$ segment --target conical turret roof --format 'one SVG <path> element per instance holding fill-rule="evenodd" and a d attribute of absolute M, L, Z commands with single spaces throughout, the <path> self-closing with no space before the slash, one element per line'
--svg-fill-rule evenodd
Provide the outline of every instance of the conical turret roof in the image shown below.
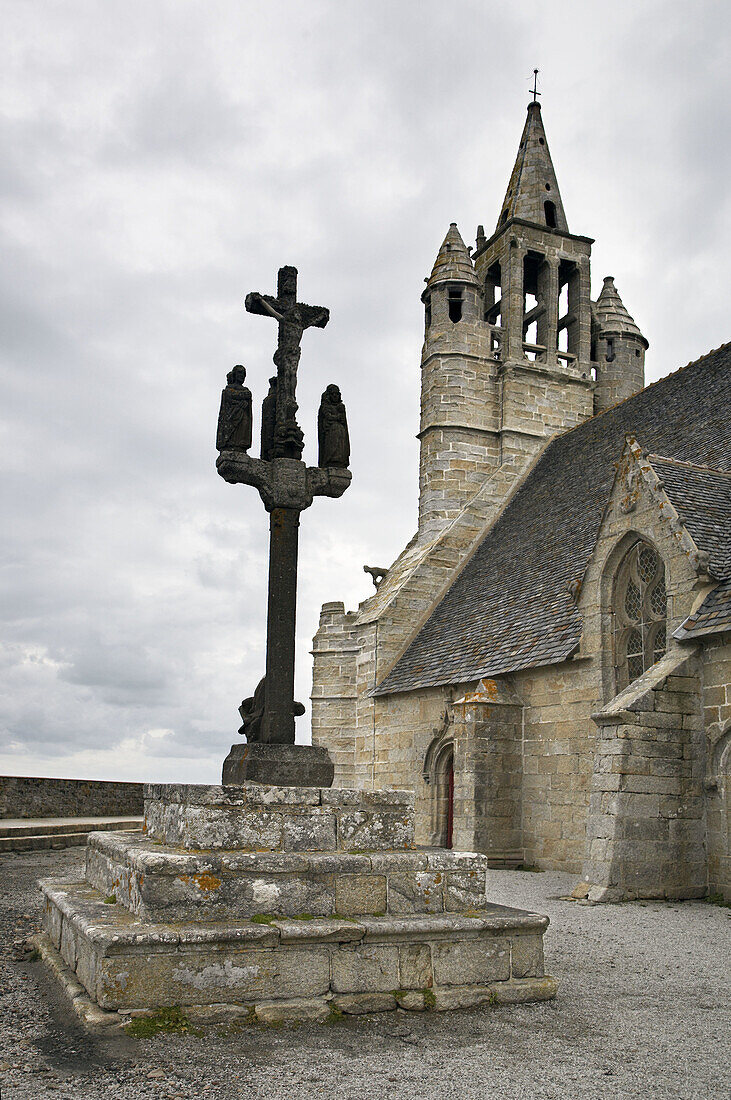
<path fill-rule="evenodd" d="M 471 259 L 464 242 L 455 223 L 451 223 L 440 249 L 430 276 L 426 283 L 428 287 L 447 281 L 457 281 L 479 286 L 480 284 Z"/>
<path fill-rule="evenodd" d="M 594 308 L 594 315 L 601 329 L 612 333 L 629 334 L 641 337 L 648 344 L 636 323 L 625 307 L 615 286 L 613 276 L 608 276 L 604 278 L 602 290 Z"/>
<path fill-rule="evenodd" d="M 540 103 L 530 102 L 528 112 L 517 156 L 499 218 L 497 229 L 510 218 L 516 217 L 544 226 L 568 232 L 568 226 L 542 122 Z"/>

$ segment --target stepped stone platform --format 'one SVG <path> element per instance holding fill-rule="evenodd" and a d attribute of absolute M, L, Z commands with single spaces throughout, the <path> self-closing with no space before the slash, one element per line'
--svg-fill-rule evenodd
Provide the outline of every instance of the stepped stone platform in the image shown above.
<path fill-rule="evenodd" d="M 116 815 L 118 816 L 73 817 L 0 819 L 0 852 L 58 849 L 86 844 L 90 833 L 99 830 L 139 832 L 143 825 L 143 817 Z"/>
<path fill-rule="evenodd" d="M 396 1007 L 444 1009 L 487 1002 L 519 1002 L 554 997 L 557 983 L 543 970 L 543 937 L 549 918 L 489 903 L 486 890 L 488 869 L 485 855 L 414 848 L 413 797 L 405 791 L 362 791 L 266 786 L 251 782 L 235 786 L 148 785 L 145 789 L 145 834 L 97 833 L 88 838 L 85 882 L 45 882 L 45 935 L 94 1002 L 104 1009 L 124 1012 L 170 1006 L 237 1006 L 264 1019 L 324 1018 L 333 1012 L 378 1011 Z"/>

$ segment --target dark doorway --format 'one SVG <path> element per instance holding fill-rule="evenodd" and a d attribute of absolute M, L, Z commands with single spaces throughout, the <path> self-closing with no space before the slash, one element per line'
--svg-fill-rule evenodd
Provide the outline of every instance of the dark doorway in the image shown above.
<path fill-rule="evenodd" d="M 445 846 L 448 850 L 453 848 L 454 797 L 454 776 L 453 757 L 450 755 L 447 777 L 447 821 Z"/>

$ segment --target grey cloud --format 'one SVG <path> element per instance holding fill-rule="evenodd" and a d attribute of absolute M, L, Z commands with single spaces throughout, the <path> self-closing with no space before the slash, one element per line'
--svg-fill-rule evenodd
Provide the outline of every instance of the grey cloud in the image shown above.
<path fill-rule="evenodd" d="M 253 490 L 225 485 L 216 475 L 213 443 L 220 391 L 232 363 L 245 362 L 257 414 L 271 370 L 276 327 L 242 309 L 247 290 L 273 290 L 278 265 L 297 264 L 303 299 L 332 309 L 329 328 L 305 335 L 298 393 L 308 461 L 315 461 L 317 405 L 326 383 L 338 381 L 348 406 L 355 480 L 341 501 L 318 501 L 302 519 L 296 693 L 306 702 L 310 679 L 310 643 L 323 599 L 344 599 L 352 607 L 372 590 L 361 564 L 392 561 L 416 527 L 422 284 L 451 219 L 470 243 L 478 221 L 492 228 L 514 158 L 533 64 L 542 66 L 545 120 L 572 231 L 596 236 L 594 280 L 610 272 L 651 342 L 647 373 L 655 378 L 725 339 L 722 279 L 701 298 L 692 292 L 697 274 L 725 265 L 728 230 L 725 150 L 719 141 L 726 98 L 719 5 L 695 4 L 692 17 L 679 1 L 626 7 L 610 22 L 601 6 L 438 2 L 265 4 L 223 0 L 205 5 L 107 4 L 102 19 L 94 5 L 40 3 L 8 6 L 0 61 L 6 93 L 0 131 L 10 153 L 0 171 L 0 239 L 7 262 L 0 274 L 1 493 L 0 588 L 0 744 L 1 759 L 84 760 L 109 775 L 154 760 L 155 777 L 215 778 L 238 725 L 237 704 L 263 673 L 268 519 Z"/>

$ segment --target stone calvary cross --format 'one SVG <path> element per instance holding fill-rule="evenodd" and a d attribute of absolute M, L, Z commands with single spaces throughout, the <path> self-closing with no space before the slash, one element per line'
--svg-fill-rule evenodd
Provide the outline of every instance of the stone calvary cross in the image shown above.
<path fill-rule="evenodd" d="M 224 392 L 219 428 L 217 471 L 226 482 L 248 484 L 256 487 L 270 516 L 270 543 L 266 661 L 266 675 L 253 697 L 242 704 L 256 720 L 249 724 L 248 740 L 279 746 L 295 744 L 294 718 L 296 706 L 294 698 L 295 636 L 299 515 L 318 496 L 341 497 L 351 482 L 351 471 L 339 465 L 307 467 L 301 458 L 305 438 L 297 422 L 296 384 L 303 332 L 310 327 L 324 328 L 329 321 L 329 309 L 297 303 L 297 268 L 285 266 L 278 271 L 277 297 L 252 292 L 244 299 L 247 312 L 271 317 L 278 322 L 278 346 L 273 358 L 277 368 L 274 431 L 266 456 L 256 460 L 234 441 L 237 435 L 221 431 L 228 388 Z M 248 432 L 243 435 L 250 441 L 250 395 L 239 386 L 239 395 L 248 394 Z M 269 781 L 282 782 L 281 776 Z M 247 731 L 246 716 L 243 729 Z"/>

